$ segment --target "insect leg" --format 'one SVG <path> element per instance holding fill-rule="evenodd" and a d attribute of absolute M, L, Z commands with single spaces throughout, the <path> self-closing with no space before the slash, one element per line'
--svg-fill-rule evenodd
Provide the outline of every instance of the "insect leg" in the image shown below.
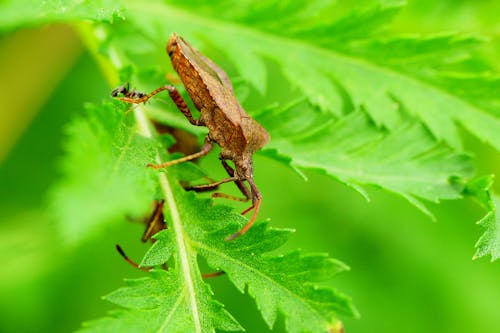
<path fill-rule="evenodd" d="M 116 248 L 120 255 L 131 265 L 137 269 L 139 269 L 144 271 L 148 271 L 151 269 L 149 268 L 139 266 L 135 261 L 134 261 L 128 257 L 120 246 L 121 245 L 116 244 Z"/>
<path fill-rule="evenodd" d="M 239 179 L 235 182 L 235 183 L 240 191 L 245 197 L 246 198 L 242 201 L 247 201 L 251 199 L 252 195 L 250 191 L 246 185 L 245 185 L 243 180 Z M 234 170 L 226 161 L 227 160 L 222 159 L 221 161 L 223 166 L 230 176 L 234 176 L 235 171 Z"/>
<path fill-rule="evenodd" d="M 234 176 L 235 173 L 233 168 L 223 159 L 221 157 L 221 161 L 224 167 L 228 174 L 232 178 L 227 178 L 224 183 L 231 181 L 231 179 L 234 179 L 234 182 L 246 198 L 241 198 L 223 193 L 218 192 L 211 194 L 212 198 L 223 198 L 243 202 L 249 201 L 251 197 L 251 193 L 242 180 Z M 215 182 L 209 184 L 203 185 L 199 185 L 189 186 L 183 187 L 187 190 L 191 190 L 197 192 L 206 192 L 211 191 L 217 189 L 221 182 Z"/>
<path fill-rule="evenodd" d="M 167 90 L 171 99 L 176 105 L 179 110 L 184 114 L 191 124 L 198 126 L 204 126 L 204 122 L 200 119 L 196 120 L 192 117 L 192 113 L 183 98 L 178 91 L 173 85 L 166 85 L 156 89 L 150 93 L 143 96 L 137 97 L 122 97 L 117 99 L 129 103 L 138 104 L 147 102 L 150 98 L 163 91 Z M 116 96 L 125 89 L 128 91 L 128 86 L 126 87 L 120 87 L 116 89 L 111 93 L 114 98 Z"/>
<path fill-rule="evenodd" d="M 159 169 L 168 167 L 177 164 L 195 159 L 205 155 L 209 153 L 213 145 L 211 141 L 208 136 L 205 138 L 205 142 L 202 148 L 199 152 L 189 155 L 185 156 L 181 158 L 159 164 L 148 164 L 147 166 L 155 169 Z"/>
<path fill-rule="evenodd" d="M 247 232 L 251 227 L 255 221 L 262 201 L 262 197 L 255 184 L 251 178 L 247 179 L 251 187 L 252 199 L 252 204 L 249 208 L 242 212 L 242 216 L 253 209 L 253 213 L 248 223 L 239 231 L 229 236 L 224 240 L 228 241 L 233 240 Z"/>
<path fill-rule="evenodd" d="M 238 178 L 233 176 L 234 177 L 229 177 L 213 183 L 202 185 L 196 185 L 187 187 L 184 189 L 188 190 L 199 191 L 197 192 L 209 191 L 216 188 L 220 185 L 226 183 L 236 181 L 238 180 Z"/>
<path fill-rule="evenodd" d="M 166 85 L 153 90 L 152 92 L 141 97 L 123 97 L 117 98 L 121 101 L 123 101 L 129 103 L 139 104 L 145 102 L 147 102 L 150 98 L 159 93 L 163 91 L 168 90 L 173 86 L 169 85 Z"/>
<path fill-rule="evenodd" d="M 250 199 L 246 198 L 243 198 L 227 194 L 219 192 L 216 192 L 211 195 L 212 198 L 222 198 L 231 200 L 236 201 L 242 202 L 246 202 Z"/>
<path fill-rule="evenodd" d="M 214 198 L 224 198 L 236 201 L 246 202 L 246 201 L 250 200 L 251 196 L 251 193 L 246 185 L 245 185 L 243 180 L 239 179 L 234 182 L 240 191 L 245 197 L 246 198 L 241 198 L 218 192 L 212 194 L 213 199 Z M 221 161 L 224 168 L 231 177 L 234 177 L 235 172 L 233 168 L 227 163 L 225 159 L 221 157 Z"/>
<path fill-rule="evenodd" d="M 174 86 L 170 85 L 166 86 L 165 86 L 168 91 L 171 98 L 177 107 L 184 115 L 192 125 L 201 126 L 205 126 L 204 122 L 200 118 L 196 120 L 194 119 L 190 110 L 188 106 L 183 98 L 179 92 Z"/>
<path fill-rule="evenodd" d="M 211 191 L 217 189 L 218 186 L 211 186 L 199 185 L 197 186 L 189 186 L 183 187 L 187 190 L 192 190 L 196 192 L 206 192 Z M 225 169 L 230 177 L 234 177 L 234 171 L 221 156 L 220 158 L 222 163 Z M 233 198 L 234 197 L 225 194 L 219 193 L 215 193 L 211 195 L 213 196 L 211 197 L 229 197 Z M 235 180 L 235 183 L 240 182 L 242 182 L 239 180 Z M 241 200 L 245 201 L 245 198 Z M 214 182 L 213 180 L 212 183 Z M 234 198 L 237 199 L 239 198 Z"/>
<path fill-rule="evenodd" d="M 225 274 L 225 272 L 223 271 L 217 271 L 209 273 L 204 273 L 202 274 L 202 278 L 206 279 L 207 278 L 212 278 L 220 276 Z"/>

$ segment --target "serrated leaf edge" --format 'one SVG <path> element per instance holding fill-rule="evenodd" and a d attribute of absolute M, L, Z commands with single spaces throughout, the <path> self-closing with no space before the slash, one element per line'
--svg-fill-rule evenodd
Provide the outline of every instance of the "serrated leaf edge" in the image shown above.
<path fill-rule="evenodd" d="M 206 246 L 203 244 L 198 242 L 192 241 L 192 244 L 198 248 L 213 254 L 217 255 L 221 258 L 225 259 L 229 262 L 233 262 L 239 266 L 244 267 L 250 271 L 252 271 L 257 275 L 267 280 L 272 284 L 277 286 L 277 289 L 280 289 L 289 294 L 293 295 L 294 298 L 298 299 L 303 302 L 305 307 L 310 309 L 314 313 L 318 312 L 308 303 L 308 301 L 301 296 L 284 287 L 269 276 L 249 265 L 214 249 Z M 233 282 L 233 283 L 242 294 L 245 293 L 245 287 L 249 288 L 250 284 L 246 281 L 243 286 Z M 272 329 L 276 321 L 276 317 L 270 319 L 263 316 L 264 319 L 268 327 Z M 338 271 L 338 273 L 350 270 L 350 267 L 341 262 L 336 260 L 336 261 L 342 264 L 341 270 Z M 255 300 L 260 311 L 261 310 L 260 306 L 259 301 L 256 296 L 249 291 L 249 293 Z M 226 273 L 232 281 L 231 273 L 227 272 Z M 286 318 L 287 314 L 282 313 Z M 317 288 L 319 286 L 311 285 Z"/>

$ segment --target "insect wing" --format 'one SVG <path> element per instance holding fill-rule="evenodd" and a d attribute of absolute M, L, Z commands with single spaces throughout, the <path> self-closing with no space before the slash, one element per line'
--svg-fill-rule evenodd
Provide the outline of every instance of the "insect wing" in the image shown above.
<path fill-rule="evenodd" d="M 182 51 L 186 56 L 191 61 L 198 67 L 216 79 L 220 83 L 222 87 L 233 93 L 233 89 L 231 83 L 226 73 L 216 65 L 209 59 L 201 54 L 198 50 L 195 49 L 181 38 L 180 37 L 179 43 Z"/>

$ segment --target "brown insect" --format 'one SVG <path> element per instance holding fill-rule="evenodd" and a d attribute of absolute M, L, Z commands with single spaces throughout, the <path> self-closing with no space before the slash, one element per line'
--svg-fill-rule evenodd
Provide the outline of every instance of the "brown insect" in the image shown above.
<path fill-rule="evenodd" d="M 242 216 L 253 209 L 253 214 L 248 223 L 239 231 L 227 237 L 226 240 L 232 240 L 248 231 L 256 219 L 261 203 L 262 197 L 254 182 L 253 165 L 252 157 L 254 152 L 263 147 L 270 139 L 269 135 L 265 129 L 248 115 L 235 97 L 232 85 L 226 73 L 212 61 L 203 55 L 174 32 L 168 41 L 166 49 L 173 65 L 194 104 L 201 113 L 199 119 L 194 119 L 188 106 L 176 88 L 171 85 L 165 85 L 144 96 L 129 96 L 125 95 L 119 99 L 129 103 L 140 103 L 145 102 L 155 95 L 162 91 L 167 90 L 172 100 L 190 123 L 196 126 L 205 126 L 210 130 L 203 146 L 199 152 L 181 158 L 156 165 L 151 164 L 147 166 L 158 169 L 168 167 L 182 162 L 189 161 L 208 154 L 215 141 L 222 149 L 219 157 L 229 177 L 210 184 L 193 186 L 189 189 L 201 191 L 213 189 L 224 183 L 234 182 L 245 197 L 245 201 L 252 199 L 252 205 L 242 212 Z M 235 169 L 228 164 L 227 160 L 233 161 Z"/>

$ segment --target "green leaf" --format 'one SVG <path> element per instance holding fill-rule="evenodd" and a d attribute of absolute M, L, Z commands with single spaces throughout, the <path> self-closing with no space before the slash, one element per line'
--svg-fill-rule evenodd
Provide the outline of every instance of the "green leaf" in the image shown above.
<path fill-rule="evenodd" d="M 500 258 L 500 218 L 497 212 L 497 208 L 500 204 L 500 197 L 495 195 L 492 198 L 492 204 L 491 209 L 478 223 L 487 230 L 484 233 L 479 239 L 476 244 L 477 250 L 474 259 L 487 255 L 491 255 L 491 261 L 494 261 Z"/>
<path fill-rule="evenodd" d="M 487 230 L 484 233 L 480 238 L 476 244 L 477 250 L 473 258 L 478 258 L 487 255 L 491 255 L 491 260 L 494 261 L 500 258 L 500 218 L 497 212 L 497 208 L 500 204 L 500 197 L 495 195 L 492 197 L 490 210 L 487 213 L 478 223 Z"/>
<path fill-rule="evenodd" d="M 152 161 L 157 151 L 156 146 L 142 136 L 137 134 L 132 115 L 126 116 L 123 109 L 118 109 L 109 103 L 101 106 L 87 105 L 85 118 L 76 119 L 66 127 L 67 139 L 64 143 L 65 157 L 61 164 L 63 180 L 51 190 L 51 206 L 56 219 L 60 222 L 65 240 L 75 242 L 102 228 L 102 224 L 125 220 L 125 216 L 140 216 L 145 214 L 151 203 L 143 198 L 154 198 L 156 191 L 155 174 L 145 166 L 148 161 Z"/>
<path fill-rule="evenodd" d="M 157 241 L 151 246 L 140 265 L 141 267 L 154 266 L 160 265 L 168 261 L 175 249 L 175 245 L 172 233 L 166 230 L 162 230 L 152 237 Z"/>
<path fill-rule="evenodd" d="M 70 237 L 75 238 L 80 237 L 114 219 L 124 221 L 126 215 L 136 216 L 145 213 L 144 209 L 157 195 L 158 188 L 162 188 L 161 195 L 166 196 L 172 223 L 170 228 L 176 230 L 176 238 L 162 237 L 162 233 L 157 235 L 158 245 L 165 245 L 165 241 L 175 241 L 162 249 L 171 252 L 159 259 L 163 263 L 174 251 L 178 269 L 155 273 L 152 278 L 130 281 L 129 286 L 107 296 L 109 300 L 125 307 L 132 307 L 134 311 L 119 311 L 114 313 L 112 318 L 107 318 L 91 323 L 85 331 L 156 332 L 214 332 L 215 328 L 226 330 L 241 330 L 240 326 L 223 308 L 221 304 L 213 300 L 211 290 L 201 279 L 196 260 L 196 253 L 186 248 L 182 223 L 188 224 L 189 216 L 181 221 L 176 209 L 176 205 L 165 174 L 146 168 L 146 163 L 159 160 L 163 149 L 158 140 L 152 140 L 150 125 L 141 110 L 135 110 L 136 122 L 131 114 L 127 117 L 122 108 L 114 108 L 108 103 L 100 107 L 89 107 L 85 118 L 75 120 L 68 129 L 67 157 L 64 161 L 65 180 L 53 190 L 53 205 Z M 185 191 L 178 186 L 177 192 Z"/>
<path fill-rule="evenodd" d="M 109 317 L 86 323 L 79 332 L 108 332 L 112 333 L 121 332 L 215 332 L 214 328 L 229 331 L 237 331 L 242 330 L 241 326 L 225 311 L 220 303 L 212 300 L 210 288 L 202 281 L 200 275 L 196 276 L 192 286 L 186 285 L 186 281 L 183 277 L 181 272 L 172 269 L 167 272 L 162 270 L 152 271 L 151 277 L 127 281 L 127 287 L 122 288 L 106 296 L 106 300 L 130 309 L 112 312 Z M 190 297 L 190 287 L 196 292 L 196 301 L 193 303 Z"/>
<path fill-rule="evenodd" d="M 73 0 L 69 1 L 53 0 L 44 1 L 28 0 L 8 0 L 0 2 L 0 30 L 9 30 L 17 28 L 21 26 L 30 26 L 37 24 L 60 22 L 80 20 L 90 20 L 100 22 L 112 22 L 117 18 L 122 19 L 123 6 L 119 1 L 109 0 Z"/>
<path fill-rule="evenodd" d="M 491 255 L 491 260 L 494 261 L 500 258 L 500 219 L 497 213 L 497 208 L 500 204 L 500 197 L 491 193 L 491 188 L 493 184 L 493 176 L 482 176 L 484 177 L 479 177 L 467 183 L 463 193 L 474 196 L 487 211 L 486 215 L 477 223 L 486 229 L 486 230 L 476 244 L 476 252 L 473 258 L 476 259 L 487 255 Z"/>
<path fill-rule="evenodd" d="M 106 299 L 125 308 L 114 312 L 108 317 L 85 324 L 84 332 L 212 332 L 216 330 L 241 330 L 240 324 L 213 298 L 211 290 L 203 280 L 198 267 L 197 258 L 202 255 L 215 270 L 223 270 L 240 291 L 244 292 L 246 286 L 250 295 L 254 297 L 268 325 L 273 326 L 279 313 L 284 314 L 289 332 L 322 331 L 341 325 L 338 315 L 358 315 L 349 298 L 330 288 L 320 287 L 317 283 L 329 280 L 339 272 L 348 269 L 345 265 L 322 254 L 305 255 L 296 251 L 280 256 L 270 256 L 267 252 L 276 250 L 286 242 L 291 231 L 268 229 L 266 223 L 258 223 L 246 235 L 227 243 L 224 238 L 240 229 L 247 220 L 224 206 L 213 206 L 212 200 L 198 199 L 194 193 L 185 191 L 179 184 L 178 175 L 182 175 L 184 165 L 161 172 L 148 170 L 145 166 L 146 162 L 159 161 L 161 148 L 141 107 L 134 109 L 136 126 L 124 126 L 119 123 L 130 119 L 120 115 L 122 110 L 113 111 L 108 103 L 101 108 L 90 108 L 86 120 L 80 119 L 74 122 L 68 144 L 71 150 L 85 155 L 69 155 L 67 161 L 67 179 L 55 192 L 55 198 L 65 198 L 69 192 L 74 199 L 79 192 L 78 202 L 93 207 L 116 201 L 115 193 L 128 191 L 127 187 L 118 187 L 114 190 L 102 185 L 113 180 L 114 174 L 107 172 L 93 180 L 96 169 L 112 170 L 128 183 L 133 185 L 137 176 L 154 179 L 156 184 L 150 192 L 143 192 L 133 199 L 148 204 L 158 195 L 165 199 L 164 213 L 168 228 L 155 235 L 156 241 L 143 259 L 141 266 L 157 266 L 168 261 L 169 271 L 154 270 L 151 277 L 127 281 L 128 286 L 108 295 Z M 113 214 L 125 216 L 128 207 L 121 204 L 115 204 Z M 110 217 L 101 212 L 89 210 L 91 215 L 101 223 Z M 102 162 L 112 159 L 131 165 L 123 168 Z M 75 179 L 77 174 L 73 162 L 77 157 L 82 159 L 78 169 L 80 178 Z M 136 138 L 147 143 L 136 147 Z M 137 148 L 142 149 L 129 156 L 127 152 Z M 99 183 L 100 186 L 88 190 L 91 183 Z M 66 201 L 55 201 L 59 205 L 68 206 Z M 126 200 L 126 193 L 121 193 L 120 200 Z M 72 187 L 62 186 L 71 180 Z M 121 130 L 112 131 L 109 124 Z"/>
<path fill-rule="evenodd" d="M 128 14 L 138 36 L 148 36 L 150 40 L 167 40 L 171 31 L 177 31 L 197 47 L 206 43 L 217 47 L 232 61 L 242 77 L 261 91 L 265 90 L 266 74 L 264 57 L 272 59 L 283 69 L 283 74 L 305 94 L 312 106 L 305 104 L 289 112 L 273 110 L 264 116 L 257 117 L 271 135 L 271 143 L 266 147 L 268 156 L 284 160 L 295 169 L 306 168 L 318 170 L 336 178 L 367 196 L 362 185 L 374 185 L 400 195 L 432 217 L 420 199 L 434 201 L 461 198 L 461 190 L 448 181 L 454 177 L 470 177 L 473 170 L 469 156 L 453 152 L 461 145 L 453 117 L 467 117 L 465 127 L 477 127 L 477 134 L 494 143 L 500 142 L 498 120 L 490 112 L 490 108 L 472 110 L 471 99 L 453 88 L 450 77 L 461 74 L 476 78 L 477 90 L 486 85 L 486 77 L 479 83 L 479 70 L 474 71 L 463 61 L 453 60 L 449 50 L 465 55 L 459 59 L 471 58 L 470 48 L 478 43 L 477 38 L 446 35 L 423 38 L 405 37 L 386 39 L 375 38 L 399 8 L 399 4 L 383 5 L 352 13 L 333 22 L 315 22 L 307 7 L 300 9 L 291 3 L 282 6 L 271 0 L 251 11 L 223 14 L 228 22 L 211 19 L 212 11 L 225 4 L 216 2 L 209 8 L 202 6 L 195 11 L 187 11 L 191 4 L 185 4 L 181 7 L 157 3 L 150 6 L 136 6 L 132 0 Z M 109 52 L 118 49 L 128 56 L 125 65 L 140 69 L 142 64 L 164 61 L 133 53 L 135 49 L 123 36 L 128 36 L 123 31 L 113 31 Z M 297 22 L 290 33 L 279 29 L 280 24 L 258 14 L 270 8 Z M 433 76 L 428 75 L 430 65 L 444 70 Z M 490 94 L 484 103 L 496 104 L 495 94 Z M 322 9 L 331 9 L 331 5 L 318 3 Z M 408 59 L 411 52 L 418 52 L 418 56 Z M 449 145 L 439 143 L 443 138 Z"/>
<path fill-rule="evenodd" d="M 366 197 L 363 185 L 374 185 L 400 195 L 429 215 L 433 216 L 418 199 L 424 199 L 435 202 L 444 199 L 461 199 L 461 189 L 449 180 L 453 177 L 468 178 L 473 171 L 469 156 L 455 153 L 444 145 L 437 144 L 428 131 L 420 124 L 407 121 L 397 130 L 389 132 L 380 131 L 363 111 L 356 111 L 336 121 L 329 116 L 311 109 L 302 102 L 272 112 L 260 113 L 255 117 L 270 130 L 273 139 L 264 152 L 273 155 L 284 156 L 283 160 L 296 167 L 320 170 L 361 192 Z M 289 121 L 279 121 L 286 118 Z M 291 157 L 287 162 L 286 157 Z"/>
<path fill-rule="evenodd" d="M 139 69 L 150 79 L 152 71 L 160 73 L 165 70 L 157 65 L 148 68 L 145 64 L 162 64 L 167 56 L 153 52 L 153 40 L 167 40 L 171 31 L 177 31 L 199 49 L 204 43 L 217 47 L 232 61 L 242 77 L 263 93 L 266 88 L 266 66 L 263 58 L 272 59 L 281 67 L 285 76 L 320 110 L 327 110 L 318 129 L 308 128 L 300 135 L 307 136 L 317 130 L 322 137 L 314 144 L 291 142 L 274 129 L 284 121 L 276 117 L 263 122 L 273 138 L 269 147 L 277 151 L 267 154 L 286 161 L 297 170 L 301 167 L 319 170 L 338 179 L 366 195 L 361 185 L 371 184 L 399 194 L 431 216 L 419 198 L 435 201 L 460 198 L 461 189 L 454 188 L 447 180 L 453 176 L 470 177 L 472 168 L 468 158 L 434 142 L 444 140 L 454 149 L 461 146 L 455 123 L 460 123 L 479 137 L 496 146 L 500 140 L 500 123 L 497 112 L 500 101 L 497 93 L 500 82 L 471 51 L 479 41 L 476 37 L 451 35 L 387 37 L 383 35 L 384 28 L 399 9 L 401 2 L 388 2 L 366 9 L 354 11 L 332 20 L 317 20 L 317 11 L 335 12 L 335 5 L 320 0 L 304 6 L 291 2 L 264 1 L 257 6 L 252 2 L 242 2 L 233 10 L 226 12 L 227 2 L 215 1 L 208 6 L 196 1 L 182 4 L 153 2 L 145 6 L 134 1 L 127 1 L 127 25 L 114 25 L 105 38 L 103 50 L 111 58 L 121 57 L 115 66 Z M 309 107 L 303 107 L 300 112 L 288 113 L 286 124 L 310 123 L 304 116 L 320 117 Z M 348 136 L 348 144 L 359 150 L 366 144 L 365 154 L 345 152 L 352 147 L 339 147 L 340 151 L 324 151 L 344 143 L 339 131 Z M 170 124 L 186 123 L 177 111 L 175 116 L 163 119 Z M 369 144 L 376 151 L 368 152 L 368 143 L 383 136 L 383 141 Z M 385 150 L 393 156 L 393 160 L 385 159 Z M 275 21 L 276 15 L 286 17 L 285 21 Z M 338 142 L 332 143 L 325 133 L 336 138 Z M 416 120 L 422 120 L 430 134 Z M 382 126 L 389 131 L 376 131 Z"/>
<path fill-rule="evenodd" d="M 248 293 L 254 298 L 267 324 L 272 329 L 279 311 L 286 317 L 286 324 L 288 332 L 321 332 L 338 321 L 338 315 L 356 316 L 357 312 L 352 305 L 349 298 L 329 288 L 317 287 L 315 283 L 328 280 L 338 273 L 349 268 L 342 263 L 322 254 L 303 255 L 296 251 L 281 256 L 270 256 L 265 254 L 278 248 L 288 240 L 291 230 L 267 229 L 267 223 L 257 224 L 242 237 L 230 242 L 224 242 L 225 237 L 239 230 L 243 224 L 243 219 L 237 215 L 230 216 L 226 207 L 216 206 L 211 209 L 209 201 L 198 201 L 197 215 L 191 217 L 189 236 L 191 246 L 207 259 L 210 266 L 217 270 L 223 270 L 242 293 L 248 287 Z M 188 205 L 191 192 L 182 196 L 183 209 L 191 209 Z M 239 225 L 229 223 L 229 219 L 240 221 Z"/>
<path fill-rule="evenodd" d="M 256 224 L 245 236 L 230 242 L 224 240 L 227 235 L 239 230 L 244 223 L 244 219 L 230 211 L 227 206 L 212 206 L 211 201 L 196 199 L 193 193 L 175 192 L 178 214 L 188 222 L 183 223 L 183 238 L 186 243 L 185 249 L 206 258 L 210 266 L 217 270 L 223 270 L 242 293 L 247 286 L 249 294 L 256 299 L 257 304 L 266 322 L 271 328 L 274 324 L 279 311 L 286 317 L 287 328 L 291 332 L 316 331 L 321 332 L 338 322 L 338 315 L 357 315 L 357 312 L 347 297 L 329 288 L 316 287 L 315 283 L 328 280 L 338 273 L 347 269 L 345 265 L 324 255 L 302 255 L 297 251 L 280 256 L 263 256 L 268 252 L 276 249 L 286 242 L 291 231 L 285 230 L 267 229 L 267 223 Z M 169 246 L 157 246 L 158 242 L 152 246 L 159 251 L 149 251 L 142 262 L 163 263 L 168 256 Z M 161 234 L 172 233 L 169 228 Z"/>
<path fill-rule="evenodd" d="M 228 4 L 223 1 L 211 2 L 211 9 L 190 2 L 178 7 L 176 2 L 171 4 L 155 3 L 147 7 L 130 0 L 126 16 L 134 23 L 138 32 L 152 40 L 167 40 L 170 33 L 175 31 L 184 36 L 199 48 L 206 41 L 218 48 L 233 62 L 243 78 L 263 92 L 266 73 L 263 58 L 270 58 L 279 65 L 288 81 L 305 94 L 312 103 L 336 116 L 342 116 L 345 110 L 364 108 L 377 125 L 393 130 L 400 128 L 402 120 L 398 110 L 402 107 L 422 121 L 436 138 L 444 141 L 456 149 L 462 147 L 456 124 L 460 124 L 480 139 L 500 150 L 500 122 L 497 110 L 500 103 L 498 94 L 482 94 L 479 99 L 473 94 L 482 90 L 486 92 L 499 87 L 498 76 L 491 75 L 491 70 L 484 66 L 480 68 L 470 65 L 479 63 L 470 47 L 477 44 L 477 38 L 450 35 L 413 38 L 398 37 L 390 39 L 381 34 L 382 29 L 401 4 L 385 4 L 328 22 L 314 22 L 316 6 L 302 7 L 268 0 L 254 10 L 231 11 L 223 10 Z M 473 92 L 457 88 L 457 78 L 467 78 L 477 84 Z M 122 50 L 133 49 L 133 45 L 118 41 L 123 34 L 118 33 L 116 42 Z M 354 22 L 363 21 L 367 22 L 350 33 Z M 262 15 L 259 9 L 272 10 L 272 16 Z M 321 2 L 315 2 L 319 7 L 322 3 L 325 10 L 332 10 L 332 6 Z M 421 51 L 421 55 L 409 60 L 407 56 Z M 380 56 L 376 56 L 374 50 L 387 50 Z M 287 17 L 283 22 L 275 17 Z M 221 21 L 221 14 L 228 21 Z M 391 47 L 384 48 L 382 42 Z"/>
<path fill-rule="evenodd" d="M 304 5 L 295 1 L 260 1 L 242 1 L 228 10 L 226 1 L 180 3 L 176 1 L 143 3 L 138 1 L 93 4 L 85 1 L 44 2 L 41 17 L 32 11 L 33 18 L 18 16 L 0 26 L 5 29 L 30 23 L 69 21 L 79 25 L 91 51 L 108 59 L 107 75 L 110 81 L 127 71 L 142 88 L 164 83 L 165 54 L 155 51 L 175 30 L 198 48 L 207 45 L 219 50 L 230 60 L 243 78 L 261 93 L 266 92 L 268 62 L 277 64 L 295 92 L 305 96 L 308 102 L 255 115 L 270 132 L 273 139 L 265 152 L 297 169 L 306 168 L 319 170 L 364 193 L 364 185 L 373 185 L 401 195 L 431 216 L 419 199 L 434 201 L 460 198 L 463 191 L 483 200 L 490 213 L 480 222 L 488 229 L 478 243 L 477 257 L 491 252 L 493 260 L 498 257 L 499 235 L 495 212 L 497 199 L 491 199 L 483 183 L 468 183 L 465 190 L 459 184 L 472 173 L 469 157 L 456 151 L 462 149 L 457 124 L 500 150 L 500 134 L 498 80 L 471 50 L 478 38 L 448 35 L 425 37 L 388 37 L 383 34 L 384 27 L 399 8 L 399 3 L 389 2 L 334 19 L 326 14 L 318 21 L 318 12 L 336 13 L 331 1 L 314 1 Z M 166 200 L 165 216 L 169 228 L 154 236 L 157 240 L 143 259 L 141 266 L 156 266 L 168 262 L 169 271 L 154 269 L 148 278 L 127 281 L 128 286 L 108 295 L 107 299 L 125 308 L 88 325 L 84 331 L 156 332 L 161 331 L 198 332 L 243 329 L 214 298 L 208 285 L 202 280 L 197 261 L 202 256 L 214 270 L 223 270 L 237 289 L 253 296 L 267 324 L 272 328 L 279 314 L 284 315 L 287 330 L 292 332 L 340 330 L 339 315 L 358 315 L 349 298 L 331 288 L 318 285 L 348 267 L 324 254 L 304 254 L 294 251 L 281 255 L 268 255 L 286 242 L 291 230 L 268 229 L 266 223 L 257 223 L 245 236 L 226 243 L 223 238 L 244 226 L 245 220 L 226 207 L 212 205 L 211 201 L 197 199 L 193 193 L 187 193 L 178 185 L 179 173 L 186 172 L 187 167 L 160 172 L 147 170 L 145 163 L 161 161 L 161 145 L 153 135 L 142 107 L 135 110 L 135 122 L 108 106 L 90 108 L 86 120 L 76 120 L 70 128 L 63 180 L 52 196 L 58 220 L 65 222 L 67 238 L 76 239 L 98 229 L 99 225 L 131 215 L 141 215 L 151 200 L 160 197 Z M 187 124 L 176 110 L 164 118 L 170 123 Z M 120 25 L 111 23 L 116 16 L 127 18 Z M 82 20 L 90 20 L 99 24 L 81 26 Z"/>

